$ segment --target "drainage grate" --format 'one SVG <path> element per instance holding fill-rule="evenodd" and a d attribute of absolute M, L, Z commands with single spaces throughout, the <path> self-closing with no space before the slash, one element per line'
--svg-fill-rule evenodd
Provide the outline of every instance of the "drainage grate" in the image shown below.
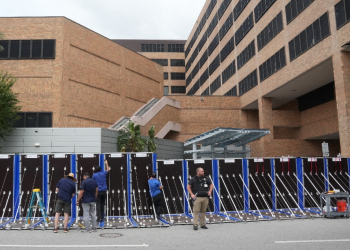
<path fill-rule="evenodd" d="M 122 234 L 116 233 L 107 233 L 103 234 L 100 234 L 100 237 L 111 238 L 117 238 L 122 236 Z"/>

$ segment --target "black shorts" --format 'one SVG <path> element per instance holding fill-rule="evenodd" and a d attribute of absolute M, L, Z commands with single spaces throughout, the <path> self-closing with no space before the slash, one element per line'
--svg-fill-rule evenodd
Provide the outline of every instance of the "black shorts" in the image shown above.
<path fill-rule="evenodd" d="M 71 203 L 63 201 L 59 199 L 58 199 L 56 203 L 55 212 L 58 213 L 62 213 L 62 211 L 63 209 L 63 213 L 65 213 L 69 215 L 71 214 Z"/>

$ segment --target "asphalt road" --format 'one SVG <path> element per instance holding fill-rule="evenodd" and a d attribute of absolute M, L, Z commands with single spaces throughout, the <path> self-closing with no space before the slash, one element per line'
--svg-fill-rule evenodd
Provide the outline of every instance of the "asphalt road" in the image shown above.
<path fill-rule="evenodd" d="M 120 229 L 115 230 L 109 229 L 100 230 L 94 233 L 81 233 L 80 231 L 72 230 L 66 234 L 61 231 L 55 235 L 52 231 L 42 231 L 38 230 L 30 231 L 0 230 L 0 248 L 3 249 L 51 249 L 74 249 L 78 248 L 101 249 L 145 249 L 209 249 L 213 250 L 224 249 L 257 249 L 261 250 L 268 249 L 296 249 L 301 250 L 305 249 L 309 250 L 332 249 L 350 249 L 350 219 L 336 218 L 338 219 L 312 219 L 276 221 L 267 221 L 240 223 L 212 224 L 208 225 L 208 230 L 201 229 L 194 231 L 192 226 L 188 225 L 186 226 L 178 225 L 166 228 Z M 117 238 L 106 238 L 99 236 L 106 233 L 118 233 L 123 235 Z M 295 243 L 295 241 L 309 241 Z M 323 242 L 316 242 L 320 240 Z"/>

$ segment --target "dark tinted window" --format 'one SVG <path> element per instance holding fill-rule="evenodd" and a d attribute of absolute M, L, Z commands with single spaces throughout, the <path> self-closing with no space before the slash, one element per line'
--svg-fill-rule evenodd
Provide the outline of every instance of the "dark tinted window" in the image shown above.
<path fill-rule="evenodd" d="M 315 0 L 290 0 L 292 1 L 288 3 L 285 8 L 286 12 L 286 16 L 287 24 L 288 24 L 293 20 L 304 10 Z"/>
<path fill-rule="evenodd" d="M 25 127 L 25 114 L 23 113 L 18 113 L 19 119 L 15 122 L 14 127 L 18 128 Z"/>
<path fill-rule="evenodd" d="M 185 73 L 183 73 L 171 72 L 171 80 L 185 80 Z"/>
<path fill-rule="evenodd" d="M 221 76 L 219 75 L 210 85 L 210 91 L 211 95 L 213 95 L 215 91 L 221 87 Z"/>
<path fill-rule="evenodd" d="M 162 52 L 166 51 L 164 49 L 164 44 L 141 44 L 141 52 Z"/>
<path fill-rule="evenodd" d="M 171 93 L 186 93 L 186 87 L 184 86 L 171 86 Z"/>
<path fill-rule="evenodd" d="M 3 51 L 0 51 L 0 58 L 8 58 L 9 54 L 8 52 L 9 48 L 9 40 L 0 40 L 0 45 L 3 47 Z"/>
<path fill-rule="evenodd" d="M 25 59 L 29 59 L 30 58 L 30 54 L 31 42 L 30 40 L 22 40 L 21 43 L 21 58 Z"/>
<path fill-rule="evenodd" d="M 171 65 L 172 66 L 185 66 L 185 60 L 181 59 L 170 59 Z"/>
<path fill-rule="evenodd" d="M 225 12 L 227 8 L 231 2 L 233 0 L 224 0 L 220 6 L 218 12 L 218 16 L 220 20 L 222 16 Z"/>
<path fill-rule="evenodd" d="M 37 127 L 37 118 L 38 114 L 36 113 L 26 113 L 26 127 Z"/>
<path fill-rule="evenodd" d="M 224 94 L 224 96 L 237 96 L 237 86 L 234 86 L 234 87 Z"/>
<path fill-rule="evenodd" d="M 236 20 L 240 15 L 250 1 L 251 0 L 239 0 L 233 10 L 234 16 L 234 20 Z"/>
<path fill-rule="evenodd" d="M 209 66 L 209 75 L 213 75 L 211 74 L 219 67 L 220 63 L 220 55 L 219 53 L 211 63 Z"/>
<path fill-rule="evenodd" d="M 227 43 L 223 48 L 220 53 L 221 62 L 223 62 L 226 58 L 233 50 L 235 46 L 234 45 L 234 35 Z"/>
<path fill-rule="evenodd" d="M 217 46 L 218 46 L 219 42 L 219 35 L 217 34 L 213 39 L 212 41 L 208 47 L 208 55 L 210 56 Z"/>
<path fill-rule="evenodd" d="M 258 49 L 259 51 L 265 46 L 276 36 L 283 30 L 283 23 L 282 16 L 282 12 L 280 12 L 261 32 L 262 33 L 258 34 L 257 39 Z"/>
<path fill-rule="evenodd" d="M 255 18 L 255 22 L 257 23 L 262 16 L 263 16 L 276 0 L 261 0 L 257 5 L 254 10 Z"/>
<path fill-rule="evenodd" d="M 33 40 L 32 43 L 32 58 L 41 58 L 42 41 L 43 40 Z"/>
<path fill-rule="evenodd" d="M 251 29 L 252 28 L 254 24 L 253 17 L 253 12 L 252 12 L 238 29 L 235 34 L 235 37 L 236 47 L 239 43 Z"/>
<path fill-rule="evenodd" d="M 184 52 L 184 44 L 168 44 L 168 52 L 178 52 L 176 53 Z"/>
<path fill-rule="evenodd" d="M 168 80 L 168 72 L 164 72 L 163 74 L 164 78 L 164 80 Z"/>
<path fill-rule="evenodd" d="M 281 49 L 272 56 L 262 64 L 259 66 L 259 70 L 260 82 L 264 81 L 266 79 L 279 70 L 286 65 L 285 53 L 285 49 L 284 47 Z"/>
<path fill-rule="evenodd" d="M 43 58 L 54 58 L 55 56 L 55 40 L 43 40 Z"/>
<path fill-rule="evenodd" d="M 152 61 L 162 66 L 168 66 L 168 59 L 151 59 Z"/>
<path fill-rule="evenodd" d="M 236 72 L 235 61 L 233 61 L 226 69 L 222 71 L 222 84 L 225 84 Z"/>
<path fill-rule="evenodd" d="M 204 96 L 209 96 L 210 95 L 209 91 L 209 87 L 208 86 L 204 92 L 203 91 L 201 95 Z"/>
<path fill-rule="evenodd" d="M 224 39 L 223 38 L 226 34 L 233 24 L 233 14 L 231 13 L 228 17 L 225 22 L 220 29 L 219 33 L 220 37 L 220 40 Z"/>
<path fill-rule="evenodd" d="M 334 82 L 332 82 L 328 84 L 312 91 L 296 99 L 298 100 L 299 111 L 304 111 L 308 109 L 312 108 L 335 99 L 334 84 Z"/>
<path fill-rule="evenodd" d="M 242 95 L 247 92 L 251 89 L 257 85 L 258 85 L 257 74 L 257 70 L 255 70 L 239 82 L 239 94 Z"/>
<path fill-rule="evenodd" d="M 19 40 L 11 40 L 10 43 L 10 57 L 11 59 L 15 59 L 19 58 L 19 54 L 20 42 Z"/>
<path fill-rule="evenodd" d="M 246 64 L 255 54 L 255 45 L 254 40 L 238 55 L 237 60 L 237 66 L 238 70 Z"/>
<path fill-rule="evenodd" d="M 39 116 L 38 119 L 38 127 L 52 127 L 52 114 L 50 113 L 39 113 L 38 116 Z"/>

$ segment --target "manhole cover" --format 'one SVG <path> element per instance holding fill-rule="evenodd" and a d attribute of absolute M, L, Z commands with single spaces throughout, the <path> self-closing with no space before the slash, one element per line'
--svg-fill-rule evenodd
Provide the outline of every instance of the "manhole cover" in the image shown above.
<path fill-rule="evenodd" d="M 121 235 L 123 234 L 115 233 L 106 233 L 104 234 L 100 234 L 101 237 L 110 238 L 115 238 L 123 236 Z"/>

